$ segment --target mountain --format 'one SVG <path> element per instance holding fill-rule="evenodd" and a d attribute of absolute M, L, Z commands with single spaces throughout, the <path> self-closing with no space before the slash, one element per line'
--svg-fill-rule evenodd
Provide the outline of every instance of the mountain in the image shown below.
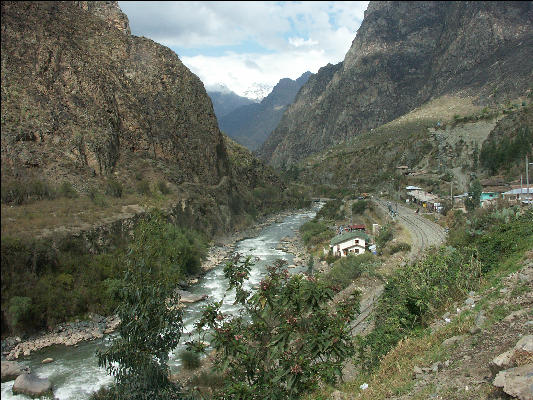
<path fill-rule="evenodd" d="M 478 105 L 498 104 L 523 95 L 531 88 L 533 61 L 532 2 L 370 2 L 363 21 L 341 65 L 324 67 L 302 88 L 294 102 L 288 108 L 279 124 L 259 151 L 260 157 L 276 166 L 292 163 L 393 120 L 432 100 L 445 96 L 469 98 Z"/>
<path fill-rule="evenodd" d="M 312 74 L 309 72 L 305 72 L 298 79 L 294 80 L 287 78 L 281 79 L 268 95 L 259 103 L 242 106 L 219 118 L 219 126 L 221 130 L 238 142 L 250 149 L 254 150 L 258 148 L 275 128 L 279 122 L 288 104 L 292 103 L 296 95 L 300 89 L 307 81 Z"/>
<path fill-rule="evenodd" d="M 239 107 L 256 103 L 254 100 L 244 97 L 238 95 L 225 87 L 208 89 L 207 88 L 207 93 L 211 99 L 216 117 L 219 121 L 223 117 Z"/>
<path fill-rule="evenodd" d="M 61 207 L 62 201 L 54 201 L 47 188 L 51 185 L 65 184 L 68 191 L 94 198 L 95 194 L 120 185 L 128 196 L 135 194 L 140 182 L 149 188 L 159 183 L 169 185 L 172 193 L 164 198 L 173 205 L 173 214 L 177 222 L 205 231 L 209 236 L 230 230 L 240 221 L 249 219 L 248 212 L 261 213 L 250 193 L 256 186 L 265 185 L 284 190 L 281 182 L 258 161 L 250 162 L 247 174 L 255 178 L 248 184 L 240 181 L 241 167 L 237 166 L 219 128 L 211 102 L 200 79 L 187 68 L 173 51 L 149 39 L 131 35 L 127 19 L 116 2 L 2 2 L 1 9 L 1 101 L 1 154 L 2 204 L 19 204 L 30 198 L 34 201 L 50 198 L 49 207 Z M 78 216 L 70 212 L 67 224 Z M 115 212 L 112 207 L 106 207 L 108 213 Z M 145 202 L 141 197 L 130 201 Z"/>

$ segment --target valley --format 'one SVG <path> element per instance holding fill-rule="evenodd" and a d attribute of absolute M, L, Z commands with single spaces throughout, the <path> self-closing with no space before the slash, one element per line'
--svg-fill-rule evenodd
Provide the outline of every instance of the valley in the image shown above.
<path fill-rule="evenodd" d="M 170 3 L 148 6 L 141 2 L 2 2 L 1 136 L 2 398 L 108 399 L 296 399 L 313 400 L 384 399 L 533 399 L 532 297 L 533 201 L 533 2 L 483 2 L 255 3 Z"/>

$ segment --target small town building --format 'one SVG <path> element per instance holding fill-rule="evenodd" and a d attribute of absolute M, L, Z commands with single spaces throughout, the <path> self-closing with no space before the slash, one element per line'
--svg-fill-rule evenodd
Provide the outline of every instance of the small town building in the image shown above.
<path fill-rule="evenodd" d="M 533 187 L 528 188 L 526 187 L 522 187 L 524 188 L 519 188 L 513 189 L 503 193 L 503 198 L 507 200 L 514 201 L 518 201 L 527 202 L 531 200 L 533 200 Z"/>
<path fill-rule="evenodd" d="M 356 255 L 364 253 L 366 244 L 370 242 L 370 237 L 366 233 L 359 231 L 354 231 L 350 232 L 346 232 L 333 238 L 330 242 L 330 250 L 334 256 L 346 257 L 347 255 L 352 254 Z"/>

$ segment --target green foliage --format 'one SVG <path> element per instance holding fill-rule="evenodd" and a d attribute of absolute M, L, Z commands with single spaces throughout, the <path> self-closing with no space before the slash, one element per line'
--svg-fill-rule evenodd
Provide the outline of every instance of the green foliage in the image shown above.
<path fill-rule="evenodd" d="M 467 216 L 456 212 L 449 215 L 451 233 L 447 243 L 454 245 L 432 250 L 424 260 L 412 263 L 396 271 L 387 283 L 376 308 L 375 327 L 374 331 L 364 338 L 359 338 L 359 356 L 364 368 L 371 369 L 377 366 L 381 357 L 387 353 L 400 340 L 425 328 L 436 315 L 451 303 L 463 298 L 467 292 L 478 287 L 484 275 L 498 267 L 513 255 L 519 255 L 533 247 L 533 210 L 520 212 L 516 209 L 504 209 L 498 210 L 488 210 L 480 209 Z"/>
<path fill-rule="evenodd" d="M 407 252 L 411 250 L 411 246 L 407 243 L 401 242 L 395 244 L 390 247 L 390 253 L 391 255 L 396 253 L 399 252 L 403 251 Z"/>
<path fill-rule="evenodd" d="M 13 327 L 13 331 L 17 333 L 23 331 L 28 324 L 31 320 L 32 314 L 32 299 L 28 297 L 24 297 L 14 296 L 9 301 L 8 313 L 10 325 Z"/>
<path fill-rule="evenodd" d="M 358 200 L 357 202 L 353 203 L 352 208 L 352 214 L 363 214 L 367 207 L 367 201 L 363 200 Z"/>
<path fill-rule="evenodd" d="M 326 223 L 314 220 L 305 223 L 301 226 L 299 230 L 301 234 L 303 242 L 308 246 L 313 246 L 321 243 L 332 238 L 334 236 L 334 232 L 330 229 Z"/>
<path fill-rule="evenodd" d="M 519 128 L 514 138 L 510 138 L 505 135 L 501 140 L 495 141 L 485 141 L 480 152 L 480 161 L 482 166 L 492 174 L 494 174 L 502 169 L 507 170 L 514 164 L 522 162 L 527 154 L 533 156 L 533 133 L 528 125 Z"/>
<path fill-rule="evenodd" d="M 76 198 L 78 197 L 78 193 L 70 182 L 62 182 L 58 189 L 58 195 L 63 197 L 70 198 Z"/>
<path fill-rule="evenodd" d="M 120 283 L 120 289 L 117 293 L 119 304 L 116 312 L 121 320 L 118 330 L 120 336 L 115 338 L 111 346 L 103 351 L 98 352 L 99 365 L 105 367 L 115 379 L 118 398 L 131 399 L 171 398 L 172 386 L 168 378 L 169 372 L 168 362 L 169 352 L 178 345 L 182 329 L 182 313 L 178 306 L 179 296 L 174 289 L 182 273 L 177 266 L 179 257 L 175 252 L 171 252 L 168 246 L 160 246 L 161 242 L 156 239 L 174 233 L 168 229 L 168 225 L 160 214 L 154 213 L 139 223 L 134 232 L 135 240 L 129 245 L 125 260 L 126 271 Z"/>
<path fill-rule="evenodd" d="M 465 207 L 468 211 L 472 211 L 480 206 L 480 200 L 482 192 L 482 186 L 479 180 L 480 179 L 476 179 L 471 182 L 469 189 L 469 197 L 464 200 Z"/>
<path fill-rule="evenodd" d="M 144 179 L 136 183 L 136 189 L 139 194 L 144 195 L 150 196 L 152 194 L 149 183 L 145 180 Z"/>
<path fill-rule="evenodd" d="M 379 232 L 375 239 L 378 249 L 382 250 L 391 239 L 392 241 L 393 235 L 392 226 L 388 224 L 380 228 Z"/>
<path fill-rule="evenodd" d="M 225 266 L 224 272 L 230 283 L 230 288 L 236 291 L 236 302 L 242 306 L 240 315 L 225 315 L 220 312 L 222 302 L 210 304 L 205 310 L 201 319 L 196 326 L 201 339 L 205 333 L 204 327 L 210 327 L 213 333 L 211 344 L 216 350 L 215 366 L 227 377 L 222 388 L 215 394 L 215 398 L 226 399 L 296 399 L 302 394 L 317 388 L 320 381 L 332 384 L 341 374 L 342 362 L 353 354 L 353 348 L 347 322 L 358 312 L 358 297 L 354 296 L 331 308 L 327 303 L 334 295 L 333 290 L 315 278 L 289 274 L 280 260 L 269 268 L 267 276 L 261 281 L 259 289 L 255 293 L 245 290 L 243 286 L 251 267 L 250 258 L 243 259 L 238 256 Z M 203 349 L 202 341 L 190 343 L 191 348 Z"/>
<path fill-rule="evenodd" d="M 333 265 L 330 271 L 319 278 L 324 280 L 328 285 L 334 287 L 338 290 L 342 290 L 351 284 L 356 279 L 360 277 L 363 272 L 375 269 L 377 262 L 375 256 L 369 253 L 366 253 L 361 255 L 349 255 L 336 260 Z"/>
<path fill-rule="evenodd" d="M 188 350 L 183 350 L 180 354 L 180 356 L 182 363 L 183 368 L 187 370 L 193 370 L 199 368 L 201 364 L 200 356 L 198 352 L 196 352 Z"/>
<path fill-rule="evenodd" d="M 118 198 L 122 197 L 123 191 L 123 187 L 121 183 L 117 180 L 114 178 L 109 178 L 106 183 L 106 187 L 105 192 L 108 195 Z"/>
<path fill-rule="evenodd" d="M 343 204 L 342 200 L 336 199 L 327 202 L 317 213 L 315 218 L 317 219 L 336 220 L 340 220 L 344 219 L 345 215 L 340 209 Z"/>
<path fill-rule="evenodd" d="M 166 195 L 170 193 L 171 192 L 170 189 L 165 181 L 160 180 L 157 184 L 157 187 L 161 194 Z"/>
<path fill-rule="evenodd" d="M 379 359 L 387 353 L 402 338 L 416 330 L 425 327 L 437 311 L 441 309 L 460 294 L 464 294 L 475 287 L 481 275 L 481 264 L 475 257 L 476 251 L 462 252 L 450 247 L 444 247 L 430 253 L 424 260 L 410 264 L 396 271 L 386 285 L 383 294 L 376 307 L 375 328 L 373 332 L 359 340 L 359 356 L 364 367 L 368 369 L 375 367 L 379 363 Z"/>

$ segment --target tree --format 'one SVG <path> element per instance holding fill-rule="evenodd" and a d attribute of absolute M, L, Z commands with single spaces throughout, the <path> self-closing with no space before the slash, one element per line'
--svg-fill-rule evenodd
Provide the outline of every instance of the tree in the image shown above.
<path fill-rule="evenodd" d="M 188 343 L 190 348 L 205 351 L 206 326 L 212 332 L 210 341 L 215 350 L 215 366 L 222 371 L 226 378 L 223 386 L 216 395 L 222 399 L 294 399 L 318 386 L 320 380 L 332 384 L 341 374 L 342 362 L 354 353 L 348 323 L 358 312 L 359 303 L 357 293 L 339 304 L 328 304 L 334 294 L 333 289 L 312 276 L 290 275 L 283 261 L 279 260 L 269 268 L 267 275 L 261 282 L 256 292 L 245 290 L 243 285 L 251 269 L 250 257 L 244 258 L 238 256 L 224 268 L 224 273 L 229 282 L 229 290 L 234 289 L 236 293 L 235 303 L 243 307 L 239 315 L 228 315 L 221 312 L 222 301 L 213 303 L 207 306 L 200 321 L 195 325 L 200 339 Z"/>
<path fill-rule="evenodd" d="M 471 182 L 469 190 L 469 197 L 465 201 L 465 206 L 468 211 L 472 211 L 480 206 L 480 200 L 482 192 L 482 186 L 478 178 Z"/>
<path fill-rule="evenodd" d="M 100 366 L 104 366 L 115 379 L 116 384 L 111 395 L 116 399 L 177 399 L 177 392 L 169 380 L 169 369 L 168 364 L 169 352 L 177 346 L 182 332 L 182 314 L 177 306 L 179 298 L 175 290 L 176 285 L 181 275 L 181 270 L 177 264 L 178 256 L 166 243 L 169 238 L 169 229 L 161 214 L 155 213 L 139 223 L 134 234 L 134 240 L 129 246 L 125 261 L 125 272 L 116 294 L 119 301 L 117 313 L 121 320 L 118 330 L 119 335 L 108 349 L 97 354 Z"/>
<path fill-rule="evenodd" d="M 364 200 L 358 200 L 357 202 L 353 203 L 352 208 L 352 213 L 355 214 L 363 214 L 363 213 L 367 207 L 367 202 Z"/>

